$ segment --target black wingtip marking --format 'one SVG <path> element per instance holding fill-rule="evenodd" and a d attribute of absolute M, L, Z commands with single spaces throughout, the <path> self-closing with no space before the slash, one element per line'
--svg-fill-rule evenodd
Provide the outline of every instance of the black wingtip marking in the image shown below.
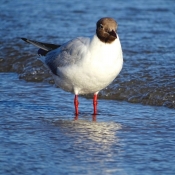
<path fill-rule="evenodd" d="M 50 51 L 46 51 L 42 49 L 39 49 L 38 51 L 38 55 L 45 56 L 46 56 L 46 54 Z"/>
<path fill-rule="evenodd" d="M 24 38 L 22 37 L 21 39 L 26 42 L 30 44 L 36 45 L 35 46 L 40 48 L 46 51 L 50 51 L 58 48 L 62 45 L 51 44 L 49 43 L 40 42 L 32 40 L 30 40 L 26 38 Z"/>
<path fill-rule="evenodd" d="M 24 38 L 20 38 L 25 41 L 28 39 Z"/>
<path fill-rule="evenodd" d="M 26 38 L 21 38 L 23 41 L 28 42 Z"/>

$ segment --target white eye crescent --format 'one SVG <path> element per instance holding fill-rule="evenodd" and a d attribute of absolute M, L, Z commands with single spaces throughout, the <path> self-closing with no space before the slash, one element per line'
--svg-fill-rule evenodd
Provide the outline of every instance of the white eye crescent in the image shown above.
<path fill-rule="evenodd" d="M 100 25 L 100 29 L 103 29 L 103 25 L 101 23 Z"/>

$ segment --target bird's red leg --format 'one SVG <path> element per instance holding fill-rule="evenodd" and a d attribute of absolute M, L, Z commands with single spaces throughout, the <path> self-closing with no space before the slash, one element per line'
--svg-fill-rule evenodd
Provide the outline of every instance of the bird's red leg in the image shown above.
<path fill-rule="evenodd" d="M 78 95 L 75 95 L 74 101 L 75 111 L 75 115 L 78 115 L 78 106 L 79 104 L 78 99 Z"/>
<path fill-rule="evenodd" d="M 98 105 L 97 98 L 97 94 L 94 94 L 93 101 L 94 113 L 92 114 L 97 115 L 97 103 Z"/>

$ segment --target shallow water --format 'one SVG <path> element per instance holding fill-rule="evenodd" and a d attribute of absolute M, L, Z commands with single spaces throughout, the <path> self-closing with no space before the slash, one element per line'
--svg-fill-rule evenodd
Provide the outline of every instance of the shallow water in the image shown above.
<path fill-rule="evenodd" d="M 0 141 L 0 174 L 58 174 L 153 174 L 173 174 L 175 170 L 175 159 L 174 155 L 175 147 L 175 140 L 174 136 L 175 132 L 175 111 L 167 108 L 146 106 L 133 104 L 111 100 L 99 100 L 99 115 L 95 116 L 91 115 L 92 109 L 92 100 L 80 97 L 80 114 L 78 119 L 73 116 L 73 95 L 62 91 L 45 83 L 27 83 L 18 79 L 17 74 L 1 73 L 0 78 L 1 91 L 0 100 Z"/>
<path fill-rule="evenodd" d="M 78 1 L 67 2 L 62 0 L 58 2 L 47 0 L 43 2 L 25 1 L 10 1 L 2 0 L 0 8 L 0 36 L 0 54 L 0 108 L 0 174 L 6 175 L 27 174 L 105 174 L 137 175 L 174 174 L 175 170 L 175 146 L 175 110 L 175 81 L 174 77 L 175 73 L 174 63 L 175 53 L 175 37 L 174 33 L 175 23 L 175 4 L 173 0 L 141 1 L 91 1 Z M 77 36 L 91 36 L 95 31 L 95 22 L 103 16 L 110 16 L 115 18 L 119 25 L 118 31 L 123 49 L 124 59 L 124 66 L 120 74 L 112 84 L 101 92 L 98 107 L 99 115 L 95 116 L 91 115 L 92 111 L 92 96 L 80 97 L 80 113 L 79 118 L 74 117 L 73 95 L 53 86 L 52 78 L 49 72 L 37 58 L 37 49 L 23 42 L 19 37 L 24 37 L 45 42 L 60 44 Z"/>
<path fill-rule="evenodd" d="M 73 116 L 73 95 L 62 91 L 45 83 L 27 83 L 18 79 L 17 74 L 1 73 L 0 78 L 1 91 L 0 96 L 0 155 L 0 174 L 31 174 L 107 174 L 147 174 L 151 175 L 160 174 L 173 174 L 175 171 L 175 159 L 174 155 L 175 147 L 175 140 L 174 136 L 175 132 L 175 110 L 162 107 L 154 107 L 132 104 L 111 100 L 99 100 L 99 115 L 95 116 L 91 115 L 92 109 L 92 100 L 80 97 L 80 114 L 78 119 Z"/>

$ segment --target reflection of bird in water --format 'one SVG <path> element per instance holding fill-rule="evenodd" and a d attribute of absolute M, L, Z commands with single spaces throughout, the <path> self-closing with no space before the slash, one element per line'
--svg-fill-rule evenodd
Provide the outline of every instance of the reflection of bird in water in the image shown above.
<path fill-rule="evenodd" d="M 81 120 L 76 120 L 72 121 L 72 120 L 58 119 L 60 120 L 55 119 L 52 123 L 53 124 L 59 128 L 68 136 L 70 135 L 71 137 L 78 136 L 78 142 L 80 142 L 84 140 L 83 138 L 87 138 L 85 140 L 89 139 L 98 143 L 101 144 L 105 143 L 107 145 L 102 145 L 105 147 L 118 142 L 117 131 L 121 129 L 122 128 L 121 124 L 113 122 L 93 122 L 89 121 L 89 116 L 85 116 L 82 118 L 81 116 Z M 82 138 L 83 140 L 80 139 Z"/>
<path fill-rule="evenodd" d="M 96 116 L 98 115 L 94 114 L 92 116 L 92 121 L 95 122 L 96 122 Z M 78 115 L 75 115 L 74 120 L 78 120 Z"/>
<path fill-rule="evenodd" d="M 111 18 L 105 17 L 107 18 L 101 18 L 97 23 L 96 29 L 96 33 L 92 38 L 86 37 L 79 37 L 72 40 L 62 45 L 59 45 L 43 43 L 22 38 L 23 40 L 36 46 L 40 48 L 38 54 L 46 57 L 43 61 L 50 69 L 53 75 L 56 85 L 57 85 L 64 90 L 71 92 L 75 94 L 74 102 L 75 108 L 75 114 L 78 115 L 78 104 L 79 106 L 78 97 L 79 94 L 88 94 L 93 93 L 94 95 L 93 101 L 94 111 L 94 115 L 98 114 L 97 113 L 97 96 L 98 92 L 110 84 L 116 77 L 122 69 L 123 61 L 122 51 L 119 38 L 116 32 L 117 28 L 117 24 L 115 20 Z"/>

